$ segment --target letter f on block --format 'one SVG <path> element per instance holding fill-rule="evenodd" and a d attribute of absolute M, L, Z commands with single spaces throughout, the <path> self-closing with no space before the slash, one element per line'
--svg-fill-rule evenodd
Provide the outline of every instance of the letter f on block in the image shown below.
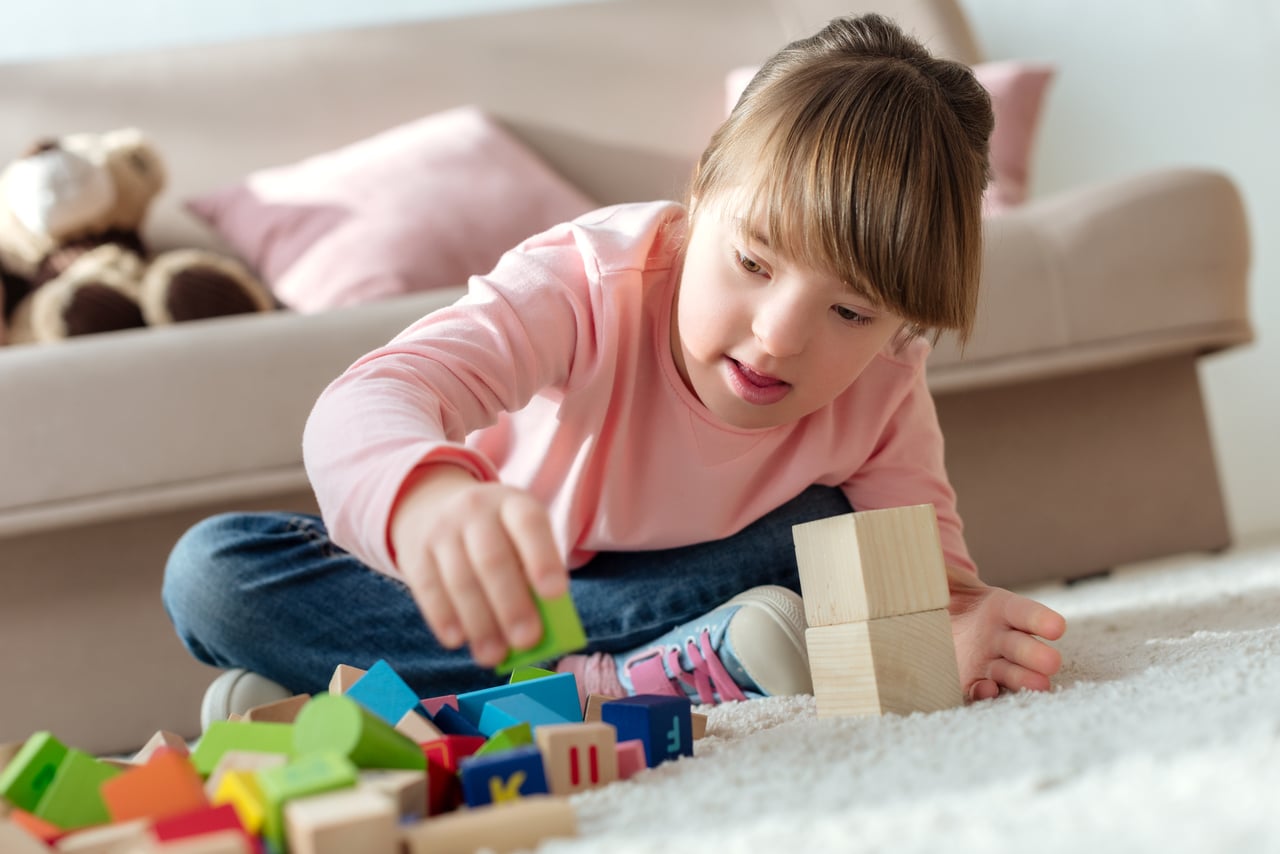
<path fill-rule="evenodd" d="M 504 782 L 501 777 L 490 777 L 489 782 L 490 797 L 493 803 L 498 803 L 517 800 L 521 797 L 519 791 L 526 779 L 525 771 L 516 771 Z"/>
<path fill-rule="evenodd" d="M 667 749 L 668 755 L 679 755 L 682 746 L 680 728 L 680 722 L 678 718 L 673 718 L 671 729 L 667 735 Z"/>

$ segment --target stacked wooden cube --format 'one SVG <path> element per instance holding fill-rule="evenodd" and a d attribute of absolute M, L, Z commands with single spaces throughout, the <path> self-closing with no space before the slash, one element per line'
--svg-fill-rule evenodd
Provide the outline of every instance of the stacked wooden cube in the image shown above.
<path fill-rule="evenodd" d="M 793 527 L 793 534 L 808 625 L 806 636 L 818 716 L 905 714 L 946 709 L 963 703 L 948 609 L 949 589 L 935 511 L 931 504 L 845 514 Z"/>

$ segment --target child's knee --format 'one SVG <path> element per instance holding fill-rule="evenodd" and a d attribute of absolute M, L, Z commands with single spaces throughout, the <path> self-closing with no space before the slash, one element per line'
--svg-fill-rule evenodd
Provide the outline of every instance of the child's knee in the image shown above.
<path fill-rule="evenodd" d="M 243 575 L 249 570 L 245 547 L 252 538 L 246 521 L 250 514 L 226 513 L 206 518 L 188 529 L 173 546 L 166 563 L 161 593 L 163 603 L 175 623 L 188 623 L 199 620 L 207 612 L 218 610 L 219 603 L 233 597 Z"/>

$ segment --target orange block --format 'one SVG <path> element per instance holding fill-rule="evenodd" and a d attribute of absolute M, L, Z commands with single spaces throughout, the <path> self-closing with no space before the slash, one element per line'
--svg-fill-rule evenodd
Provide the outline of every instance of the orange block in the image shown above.
<path fill-rule="evenodd" d="M 104 783 L 101 788 L 102 798 L 113 821 L 118 822 L 139 818 L 158 819 L 196 811 L 210 806 L 204 791 L 202 779 L 187 757 L 167 748 L 159 748 L 146 764 L 120 774 Z"/>
<path fill-rule="evenodd" d="M 33 837 L 51 845 L 60 838 L 66 836 L 69 832 L 26 811 L 15 807 L 7 817 L 8 821 L 17 826 Z"/>

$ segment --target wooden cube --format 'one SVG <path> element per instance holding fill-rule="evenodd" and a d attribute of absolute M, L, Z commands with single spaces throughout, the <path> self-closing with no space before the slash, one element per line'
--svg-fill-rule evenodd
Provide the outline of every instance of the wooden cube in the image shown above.
<path fill-rule="evenodd" d="M 601 708 L 602 720 L 616 728 L 616 741 L 639 739 L 645 743 L 647 767 L 654 767 L 667 760 L 693 755 L 691 704 L 687 698 L 663 695 L 639 695 L 603 703 Z"/>
<path fill-rule="evenodd" d="M 587 640 L 578 614 L 569 592 L 551 599 L 533 596 L 543 627 L 542 637 L 533 648 L 525 650 L 511 650 L 506 657 L 495 669 L 498 674 L 509 673 L 520 667 L 559 658 L 586 646 Z"/>
<path fill-rule="evenodd" d="M 357 681 L 366 674 L 365 670 L 344 664 L 339 664 L 332 675 L 328 689 L 328 694 L 343 695 Z"/>
<path fill-rule="evenodd" d="M 391 801 L 375 792 L 353 789 L 291 801 L 284 808 L 289 851 L 295 854 L 349 854 L 354 851 L 363 854 L 399 854 L 399 836 L 397 812 Z"/>
<path fill-rule="evenodd" d="M 50 848 L 44 842 L 29 834 L 19 826 L 8 821 L 0 816 L 0 850 L 9 854 L 49 854 Z"/>
<path fill-rule="evenodd" d="M 123 772 L 101 784 L 100 795 L 113 821 L 120 822 L 143 818 L 155 820 L 199 810 L 209 806 L 202 778 L 185 755 L 166 748 L 162 748 L 155 751 L 147 763 Z"/>
<path fill-rule="evenodd" d="M 818 716 L 905 714 L 935 711 L 962 705 L 963 701 L 949 613 L 944 608 L 908 615 L 809 628 L 806 634 Z"/>
<path fill-rule="evenodd" d="M 186 740 L 174 733 L 167 731 L 159 730 L 148 741 L 132 758 L 132 763 L 138 765 L 144 765 L 159 748 L 165 748 L 176 752 L 184 756 L 189 755 L 189 749 Z"/>
<path fill-rule="evenodd" d="M 614 726 L 604 722 L 546 725 L 538 728 L 533 735 L 542 754 L 551 794 L 566 795 L 614 782 L 618 777 L 617 752 L 617 731 Z"/>
<path fill-rule="evenodd" d="M 249 722 L 293 723 L 302 707 L 312 698 L 310 694 L 299 694 L 288 698 L 260 705 L 250 709 L 242 715 L 242 720 Z"/>
<path fill-rule="evenodd" d="M 549 790 L 543 755 L 537 746 L 528 746 L 485 756 L 472 756 L 462 760 L 460 774 L 466 804 L 472 807 L 511 801 L 537 794 L 547 794 Z"/>
<path fill-rule="evenodd" d="M 808 626 L 827 626 L 944 608 L 949 604 L 949 590 L 935 509 L 929 504 L 851 513 L 794 526 L 793 535 Z"/>

